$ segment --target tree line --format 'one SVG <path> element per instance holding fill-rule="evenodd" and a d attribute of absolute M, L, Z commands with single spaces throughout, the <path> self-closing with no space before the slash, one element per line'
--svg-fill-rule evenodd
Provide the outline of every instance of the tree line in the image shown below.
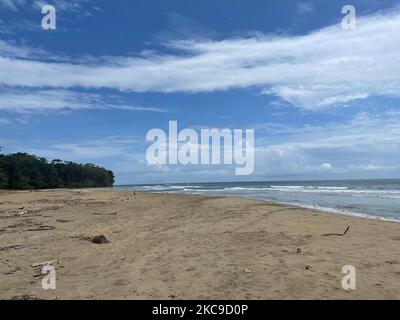
<path fill-rule="evenodd" d="M 112 171 L 106 169 L 93 164 L 79 164 L 58 159 L 50 161 L 44 158 L 24 153 L 14 153 L 12 154 L 0 154 L 0 189 L 14 189 L 18 190 L 35 189 L 62 188 L 110 187 L 114 185 L 114 175 Z"/>

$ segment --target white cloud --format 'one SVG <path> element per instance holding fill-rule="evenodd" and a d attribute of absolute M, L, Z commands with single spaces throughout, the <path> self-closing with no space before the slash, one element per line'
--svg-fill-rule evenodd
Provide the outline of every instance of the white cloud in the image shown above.
<path fill-rule="evenodd" d="M 93 9 L 94 10 L 99 12 L 102 13 L 105 11 L 98 6 L 94 6 Z"/>
<path fill-rule="evenodd" d="M 216 35 L 214 31 L 208 27 L 199 23 L 196 21 L 180 14 L 171 11 L 166 13 L 166 28 L 162 31 L 155 34 L 154 37 L 157 42 L 161 42 L 168 41 L 171 39 L 206 39 L 212 37 Z"/>
<path fill-rule="evenodd" d="M 81 10 L 82 6 L 80 5 L 85 2 L 88 2 L 88 0 L 45 0 L 47 1 L 41 0 L 36 0 L 33 2 L 33 6 L 38 9 L 41 9 L 44 5 L 48 5 L 48 4 L 52 5 L 57 9 L 55 10 L 66 11 L 77 12 Z"/>
<path fill-rule="evenodd" d="M 297 12 L 300 14 L 306 14 L 314 11 L 314 7 L 312 3 L 308 2 L 300 2 L 302 3 L 298 3 L 297 8 Z"/>
<path fill-rule="evenodd" d="M 17 113 L 32 113 L 42 111 L 79 110 L 80 109 L 115 109 L 133 111 L 162 112 L 166 112 L 169 110 L 162 108 L 137 106 L 117 96 L 108 95 L 107 97 L 97 94 L 78 92 L 74 91 L 57 89 L 41 90 L 11 89 L 4 90 L 0 86 L 0 110 Z"/>
<path fill-rule="evenodd" d="M 379 171 L 394 170 L 398 170 L 400 167 L 400 165 L 388 165 L 390 166 L 375 165 L 371 163 L 367 164 L 353 165 L 349 165 L 349 169 L 353 171 Z"/>
<path fill-rule="evenodd" d="M 234 88 L 259 87 L 264 94 L 272 94 L 298 107 L 313 109 L 345 104 L 374 95 L 387 96 L 400 96 L 400 14 L 397 10 L 389 13 L 359 18 L 356 30 L 346 31 L 341 29 L 339 24 L 302 36 L 261 36 L 249 38 L 238 38 L 219 41 L 180 41 L 168 43 L 169 47 L 181 53 L 176 55 L 158 54 L 151 54 L 134 57 L 113 57 L 97 59 L 93 57 L 88 63 L 46 62 L 44 57 L 17 59 L 4 55 L 0 59 L 1 74 L 6 76 L 0 77 L 0 84 L 14 86 L 68 88 L 72 87 L 97 88 L 110 88 L 123 91 L 144 92 L 152 91 L 167 92 L 207 92 Z"/>
<path fill-rule="evenodd" d="M 21 58 L 27 59 L 30 58 L 38 58 L 40 57 L 45 58 L 49 56 L 50 55 L 43 50 L 39 48 L 30 47 L 23 45 L 18 45 L 14 42 L 7 42 L 0 40 L 0 57 Z"/>
<path fill-rule="evenodd" d="M 46 147 L 33 147 L 23 150 L 28 150 L 28 152 L 51 159 L 60 158 L 71 161 L 90 161 L 94 159 L 99 159 L 111 157 L 120 157 L 134 152 L 134 150 L 142 140 L 135 136 L 111 136 L 100 139 L 74 142 L 52 143 L 46 143 Z"/>
<path fill-rule="evenodd" d="M 322 165 L 320 166 L 322 170 L 326 170 L 328 171 L 332 169 L 332 165 L 329 163 L 322 163 L 324 164 L 320 164 Z"/>
<path fill-rule="evenodd" d="M 2 8 L 9 9 L 15 11 L 17 11 L 19 8 L 20 7 L 26 4 L 25 0 L 0 0 L 0 5 L 4 7 Z"/>
<path fill-rule="evenodd" d="M 373 116 L 362 112 L 349 121 L 341 124 L 333 123 L 322 126 L 313 126 L 307 125 L 300 127 L 271 126 L 271 124 L 265 124 L 264 129 L 260 123 L 256 125 L 257 131 L 264 138 L 259 138 L 256 142 L 256 168 L 259 174 L 270 174 L 278 173 L 283 175 L 288 174 L 299 175 L 323 173 L 351 175 L 355 173 L 363 175 L 373 172 L 379 173 L 390 172 L 394 176 L 398 176 L 400 153 L 400 117 L 391 115 Z"/>

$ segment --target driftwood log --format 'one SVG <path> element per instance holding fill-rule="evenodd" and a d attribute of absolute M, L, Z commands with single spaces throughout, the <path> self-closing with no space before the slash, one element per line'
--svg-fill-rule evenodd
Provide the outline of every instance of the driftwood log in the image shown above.
<path fill-rule="evenodd" d="M 32 228 L 26 230 L 28 231 L 43 231 L 55 229 L 55 226 L 51 226 L 44 225 L 40 226 L 36 227 L 38 228 Z"/>
<path fill-rule="evenodd" d="M 321 235 L 323 236 L 329 236 L 334 235 L 339 236 L 343 236 L 347 233 L 349 232 L 350 228 L 350 227 L 349 225 L 343 233 L 329 233 Z"/>

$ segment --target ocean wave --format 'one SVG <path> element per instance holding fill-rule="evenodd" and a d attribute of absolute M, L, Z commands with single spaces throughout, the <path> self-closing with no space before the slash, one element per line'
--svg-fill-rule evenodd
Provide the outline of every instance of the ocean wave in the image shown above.
<path fill-rule="evenodd" d="M 275 189 L 285 188 L 288 189 L 306 189 L 327 190 L 346 190 L 350 188 L 346 186 L 301 186 L 295 186 L 277 185 L 271 185 L 270 188 Z"/>
<path fill-rule="evenodd" d="M 340 195 L 356 197 L 372 197 L 394 199 L 400 199 L 400 190 L 367 189 L 351 189 L 347 187 L 311 186 L 277 186 L 277 185 L 254 187 L 241 186 L 231 187 L 209 187 L 197 185 L 148 185 L 146 186 L 142 186 L 130 187 L 140 191 L 162 191 L 166 192 L 181 191 L 188 192 L 192 191 L 211 192 L 231 192 L 235 193 L 246 192 L 260 192 L 265 191 L 270 193 L 275 192 L 302 193 L 312 193 L 323 194 Z"/>
<path fill-rule="evenodd" d="M 268 187 L 226 187 L 218 190 L 231 190 L 236 191 L 234 190 L 241 191 L 253 191 L 266 190 L 270 190 L 270 188 Z"/>
<path fill-rule="evenodd" d="M 117 190 L 122 190 L 163 193 L 206 194 L 212 195 L 235 196 L 243 197 L 302 207 L 315 210 L 346 215 L 400 222 L 399 210 L 396 210 L 396 206 L 400 207 L 400 189 L 392 189 L 372 188 L 360 185 L 351 187 L 347 186 L 291 185 L 270 185 L 266 184 L 260 185 L 232 185 L 214 184 L 200 184 L 192 185 L 188 184 L 182 185 L 178 184 L 162 185 L 149 185 L 116 187 Z"/>
<path fill-rule="evenodd" d="M 396 218 L 386 217 L 368 214 L 362 213 L 356 211 L 340 209 L 336 208 L 322 206 L 314 204 L 303 204 L 283 202 L 279 202 L 279 203 L 296 206 L 309 209 L 325 212 L 338 214 L 363 218 L 374 219 L 395 222 L 400 222 L 400 218 Z"/>
<path fill-rule="evenodd" d="M 371 189 L 365 190 L 357 189 L 351 189 L 347 187 L 303 187 L 305 188 L 300 187 L 296 188 L 292 187 L 287 188 L 286 186 L 270 188 L 268 189 L 272 191 L 291 192 L 317 193 L 343 194 L 356 195 L 375 195 L 373 194 L 380 195 L 400 195 L 400 190 L 393 190 Z"/>

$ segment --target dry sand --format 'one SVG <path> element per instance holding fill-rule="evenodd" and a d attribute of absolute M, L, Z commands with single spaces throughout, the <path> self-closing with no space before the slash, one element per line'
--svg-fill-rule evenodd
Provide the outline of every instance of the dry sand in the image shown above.
<path fill-rule="evenodd" d="M 129 193 L 99 189 L 95 190 L 59 190 L 19 192 L 0 192 L 0 298 L 89 299 L 362 299 L 400 299 L 400 223 L 350 217 L 316 212 L 304 209 L 244 199 L 203 196 L 140 193 L 135 196 Z M 40 268 L 32 268 L 33 264 L 56 259 L 57 290 L 42 290 Z M 342 266 L 351 264 L 357 269 L 356 290 L 345 291 L 341 288 Z M 96 235 L 105 235 L 110 243 L 97 245 L 87 239 Z M 322 236 L 327 233 L 341 233 L 350 225 L 350 232 L 343 236 Z"/>

